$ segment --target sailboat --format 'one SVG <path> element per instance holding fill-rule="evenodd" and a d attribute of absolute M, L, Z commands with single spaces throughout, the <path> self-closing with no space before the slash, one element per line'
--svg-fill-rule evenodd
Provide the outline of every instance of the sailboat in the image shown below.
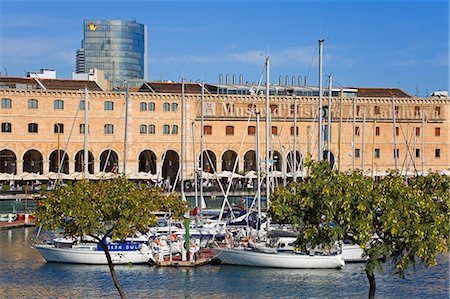
<path fill-rule="evenodd" d="M 216 258 L 223 264 L 262 267 L 291 268 L 300 269 L 304 268 L 309 269 L 340 268 L 345 265 L 344 257 L 340 254 L 326 254 L 322 253 L 318 254 L 312 249 L 308 254 L 304 254 L 293 252 L 279 252 L 276 248 L 272 248 L 263 243 L 249 244 L 246 246 L 233 247 L 233 241 L 227 243 L 227 248 L 214 248 L 217 254 Z M 270 59 L 268 56 L 266 59 L 266 153 L 269 153 L 269 145 L 270 111 L 269 106 Z M 266 160 L 266 190 L 267 206 L 269 206 L 269 196 L 270 188 L 269 180 L 270 176 L 269 169 L 269 164 Z M 270 226 L 270 220 L 268 217 L 265 226 L 268 233 Z M 268 154 L 266 154 L 266 159 L 269 159 Z M 260 192 L 258 194 L 260 200 Z"/>

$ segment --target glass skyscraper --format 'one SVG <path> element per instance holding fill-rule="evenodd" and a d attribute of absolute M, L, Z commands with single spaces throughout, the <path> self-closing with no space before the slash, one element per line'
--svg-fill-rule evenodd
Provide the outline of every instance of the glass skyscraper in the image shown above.
<path fill-rule="evenodd" d="M 77 51 L 76 72 L 89 72 L 89 70 L 94 68 L 104 70 L 105 78 L 109 80 L 112 88 L 119 86 L 124 86 L 124 81 L 134 81 L 137 79 L 147 80 L 148 67 L 147 46 L 147 26 L 134 21 L 114 20 L 84 20 L 83 28 L 84 36 L 82 43 L 82 48 Z"/>

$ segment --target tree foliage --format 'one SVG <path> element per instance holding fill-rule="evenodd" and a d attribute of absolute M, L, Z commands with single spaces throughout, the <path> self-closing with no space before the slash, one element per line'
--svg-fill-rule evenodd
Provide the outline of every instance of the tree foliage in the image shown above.
<path fill-rule="evenodd" d="M 71 186 L 60 188 L 51 193 L 46 193 L 46 197 L 38 207 L 36 211 L 36 220 L 38 225 L 42 224 L 45 229 L 62 229 L 66 235 L 74 236 L 93 235 L 104 235 L 114 226 L 110 236 L 114 239 L 122 239 L 139 231 L 147 231 L 149 226 L 153 226 L 157 219 L 153 212 L 168 212 L 170 208 L 174 217 L 181 217 L 187 208 L 187 204 L 180 201 L 177 194 L 163 195 L 161 190 L 156 188 L 148 189 L 138 188 L 134 183 L 122 178 L 116 180 L 95 182 L 80 182 Z"/>
<path fill-rule="evenodd" d="M 94 182 L 83 181 L 76 184 L 58 189 L 50 193 L 46 193 L 45 199 L 41 201 L 36 210 L 36 225 L 42 225 L 44 229 L 62 229 L 65 235 L 76 237 L 90 236 L 96 239 L 105 252 L 114 282 L 122 297 L 126 297 L 115 274 L 108 248 L 105 244 L 106 237 L 110 237 L 114 240 L 121 239 L 132 236 L 137 232 L 147 232 L 149 227 L 155 225 L 157 219 L 154 212 L 166 212 L 170 209 L 174 217 L 181 217 L 187 211 L 187 203 L 180 201 L 177 194 L 164 195 L 161 189 L 154 188 L 150 189 L 137 188 L 136 184 L 123 178 L 115 179 L 117 180 Z"/>
<path fill-rule="evenodd" d="M 404 277 L 410 265 L 415 266 L 417 260 L 428 266 L 435 265 L 437 253 L 448 251 L 450 197 L 449 192 L 450 183 L 448 177 L 437 174 L 431 174 L 426 177 L 419 177 L 406 185 L 402 177 L 391 174 L 377 183 L 368 177 L 364 177 L 360 171 L 349 174 L 337 174 L 331 170 L 327 161 L 317 162 L 308 161 L 306 165 L 309 167 L 310 174 L 305 182 L 294 183 L 285 188 L 278 189 L 272 194 L 269 213 L 275 221 L 294 224 L 299 230 L 297 245 L 302 248 L 333 245 L 335 241 L 348 239 L 362 247 L 367 258 L 366 271 L 374 296 L 375 286 L 374 269 L 381 271 L 384 263 L 392 263 L 400 276 Z"/>

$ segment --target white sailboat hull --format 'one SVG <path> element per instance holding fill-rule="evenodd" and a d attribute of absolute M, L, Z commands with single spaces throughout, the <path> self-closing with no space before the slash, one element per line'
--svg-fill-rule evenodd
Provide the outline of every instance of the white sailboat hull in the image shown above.
<path fill-rule="evenodd" d="M 224 264 L 247 266 L 281 268 L 304 269 L 321 269 L 340 268 L 345 265 L 344 258 L 340 255 L 334 255 L 326 256 L 316 255 L 312 256 L 293 253 L 286 253 L 280 252 L 275 254 L 255 252 L 241 247 L 226 249 L 213 249 L 218 253 L 217 258 Z"/>
<path fill-rule="evenodd" d="M 365 262 L 367 261 L 367 257 L 363 257 L 363 251 L 361 247 L 357 245 L 344 244 L 342 247 L 342 255 L 344 258 L 346 262 Z"/>
<path fill-rule="evenodd" d="M 105 253 L 103 251 L 97 250 L 95 246 L 80 246 L 76 248 L 57 248 L 52 245 L 35 245 L 34 247 L 47 262 L 69 263 L 78 264 L 90 264 L 101 265 L 108 264 Z M 110 251 L 113 264 L 142 264 L 147 263 L 151 260 L 153 260 L 152 250 L 147 247 L 141 250 L 131 251 Z"/>

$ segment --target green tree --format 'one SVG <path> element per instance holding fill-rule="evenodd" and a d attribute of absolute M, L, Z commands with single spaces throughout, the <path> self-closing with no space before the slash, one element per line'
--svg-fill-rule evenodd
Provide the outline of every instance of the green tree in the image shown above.
<path fill-rule="evenodd" d="M 294 183 L 285 188 L 277 189 L 271 196 L 271 205 L 269 213 L 275 221 L 294 224 L 298 229 L 297 245 L 303 249 L 319 246 L 329 247 L 339 240 L 349 239 L 363 248 L 364 253 L 368 258 L 365 270 L 370 285 L 369 298 L 374 298 L 376 287 L 374 269 L 383 270 L 383 263 L 392 263 L 400 277 L 404 277 L 410 265 L 414 266 L 418 260 L 427 266 L 435 265 L 437 253 L 448 251 L 449 221 L 449 178 L 435 174 L 429 177 L 417 179 L 409 185 L 405 184 L 403 178 L 391 174 L 378 183 L 358 172 L 346 175 L 333 172 L 326 161 L 316 162 L 309 161 L 305 164 L 309 167 L 310 174 L 305 182 Z"/>
<path fill-rule="evenodd" d="M 170 208 L 174 217 L 180 217 L 187 211 L 187 202 L 181 202 L 177 194 L 163 195 L 161 190 L 156 188 L 150 189 L 137 188 L 134 183 L 123 178 L 109 181 L 91 182 L 84 181 L 73 185 L 58 189 L 51 193 L 46 193 L 46 196 L 36 210 L 36 225 L 42 225 L 44 229 L 62 229 L 65 235 L 76 237 L 90 236 L 96 240 L 104 250 L 115 286 L 123 299 L 127 297 L 117 277 L 108 247 L 105 242 L 107 237 L 114 239 L 124 239 L 138 232 L 147 232 L 149 226 L 155 225 L 157 219 L 153 212 L 168 212 Z"/>

